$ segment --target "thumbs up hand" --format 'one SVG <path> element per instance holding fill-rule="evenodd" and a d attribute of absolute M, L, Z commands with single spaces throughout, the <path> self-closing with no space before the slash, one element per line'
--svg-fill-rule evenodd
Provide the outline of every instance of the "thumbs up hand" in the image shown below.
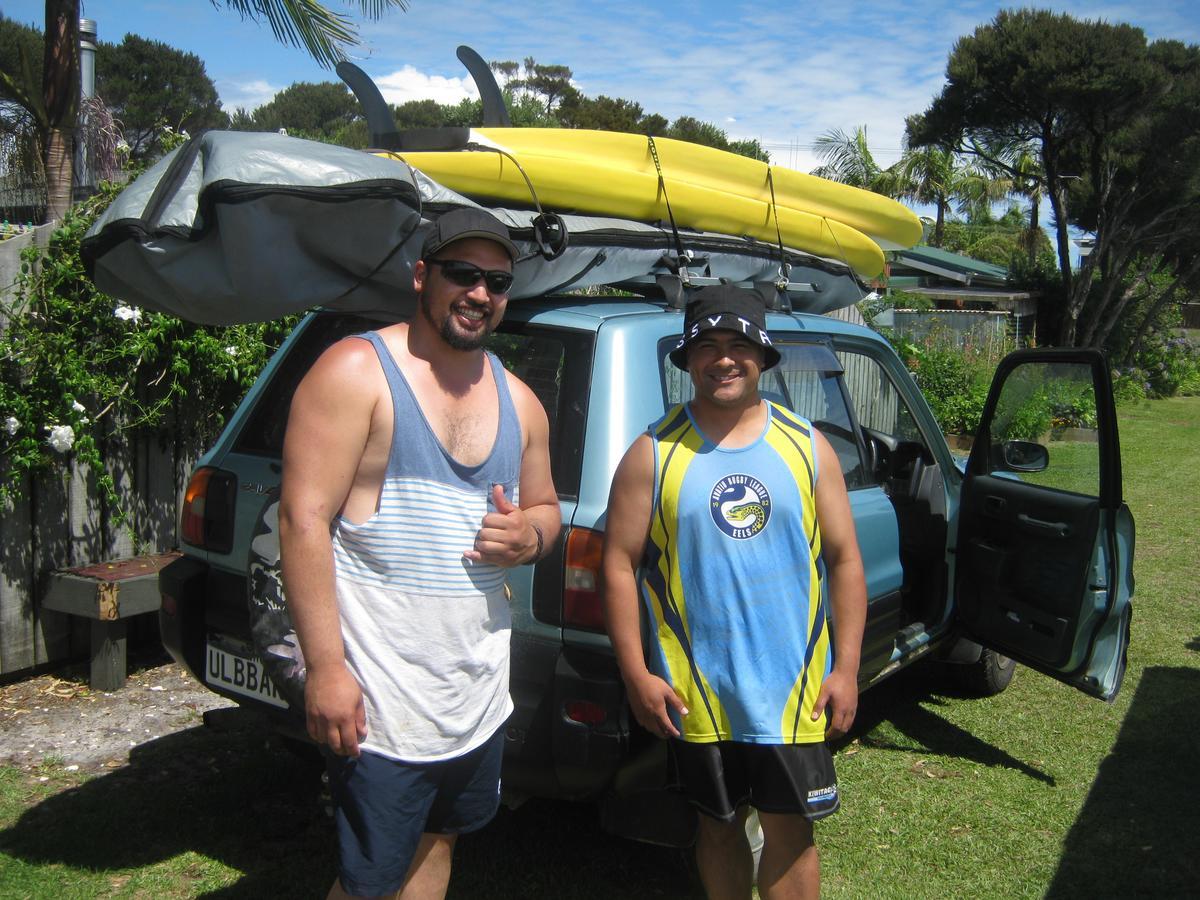
<path fill-rule="evenodd" d="M 474 562 L 485 562 L 504 567 L 511 567 L 531 561 L 537 550 L 537 535 L 522 510 L 514 505 L 505 495 L 503 485 L 495 484 L 492 490 L 494 510 L 484 516 L 472 548 L 464 552 L 464 558 Z"/>

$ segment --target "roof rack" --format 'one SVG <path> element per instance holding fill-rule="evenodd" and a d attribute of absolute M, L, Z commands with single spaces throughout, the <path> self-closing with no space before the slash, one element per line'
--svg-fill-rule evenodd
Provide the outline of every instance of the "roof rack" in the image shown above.
<path fill-rule="evenodd" d="M 686 282 L 680 276 L 671 274 L 660 274 L 633 277 L 622 281 L 617 287 L 623 287 L 641 295 L 661 294 L 667 302 L 668 308 L 683 309 L 691 292 L 699 288 L 722 284 L 730 284 L 756 292 L 761 296 L 767 309 L 791 313 L 792 307 L 790 295 L 794 293 L 818 293 L 822 290 L 820 285 L 812 282 L 767 282 L 737 281 L 724 277 L 689 275 Z"/>

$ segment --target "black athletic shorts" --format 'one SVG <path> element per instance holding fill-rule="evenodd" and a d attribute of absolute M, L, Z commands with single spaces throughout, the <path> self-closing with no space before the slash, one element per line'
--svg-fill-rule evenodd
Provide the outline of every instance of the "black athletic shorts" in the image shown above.
<path fill-rule="evenodd" d="M 824 742 L 792 745 L 762 745 L 737 742 L 695 743 L 674 739 L 669 741 L 671 766 L 670 783 L 683 792 L 698 810 L 721 821 L 731 821 L 739 808 L 747 804 L 762 812 L 781 814 L 799 814 L 812 822 L 836 812 L 840 803 L 832 756 Z"/>

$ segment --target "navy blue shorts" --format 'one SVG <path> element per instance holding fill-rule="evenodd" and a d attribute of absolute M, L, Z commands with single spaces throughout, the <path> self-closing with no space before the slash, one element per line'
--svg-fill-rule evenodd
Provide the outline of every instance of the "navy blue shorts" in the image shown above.
<path fill-rule="evenodd" d="M 668 742 L 672 784 L 684 793 L 700 812 L 724 822 L 732 821 L 739 807 L 750 805 L 761 812 L 800 815 L 811 822 L 838 811 L 840 801 L 832 756 L 825 742 L 790 745 L 764 745 L 727 741 L 712 743 L 694 743 L 673 739 Z"/>
<path fill-rule="evenodd" d="M 335 803 L 335 821 L 339 842 L 339 876 L 343 889 L 351 895 L 370 896 L 395 893 L 403 886 L 422 834 L 462 834 L 480 829 L 494 817 L 499 807 L 500 770 L 504 740 L 502 727 L 484 744 L 461 757 L 433 763 L 407 763 L 364 751 L 357 759 L 326 753 L 331 793 Z"/>

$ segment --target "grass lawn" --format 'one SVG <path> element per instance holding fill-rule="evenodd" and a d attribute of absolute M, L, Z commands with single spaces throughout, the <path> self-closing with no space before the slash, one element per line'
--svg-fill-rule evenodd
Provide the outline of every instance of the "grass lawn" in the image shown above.
<path fill-rule="evenodd" d="M 1200 601 L 1189 579 L 1200 557 L 1200 398 L 1177 398 L 1120 410 L 1125 497 L 1137 521 L 1136 588 L 1130 667 L 1120 696 L 1111 707 L 1023 669 L 1003 695 L 983 701 L 946 696 L 933 672 L 913 671 L 864 695 L 856 736 L 836 754 L 845 800 L 842 812 L 819 827 L 827 897 L 935 897 L 991 895 L 1010 897 L 1192 896 L 1200 883 L 1195 804 L 1200 795 L 1200 716 Z"/>
<path fill-rule="evenodd" d="M 826 898 L 1194 896 L 1200 877 L 1195 808 L 1200 790 L 1200 602 L 1189 578 L 1200 558 L 1200 398 L 1181 398 L 1124 408 L 1121 421 L 1126 497 L 1138 524 L 1137 581 L 1130 666 L 1121 695 L 1111 707 L 1023 669 L 1005 694 L 988 700 L 968 700 L 949 691 L 935 666 L 908 671 L 864 695 L 854 733 L 836 749 L 843 811 L 818 825 Z M 333 833 L 319 810 L 317 778 L 301 761 L 240 737 L 196 728 L 136 748 L 131 767 L 85 779 L 51 759 L 36 773 L 0 768 L 0 897 L 323 897 L 333 875 Z M 592 807 L 531 801 L 461 842 L 450 893 L 452 898 L 700 898 L 682 854 L 601 834 Z"/>

